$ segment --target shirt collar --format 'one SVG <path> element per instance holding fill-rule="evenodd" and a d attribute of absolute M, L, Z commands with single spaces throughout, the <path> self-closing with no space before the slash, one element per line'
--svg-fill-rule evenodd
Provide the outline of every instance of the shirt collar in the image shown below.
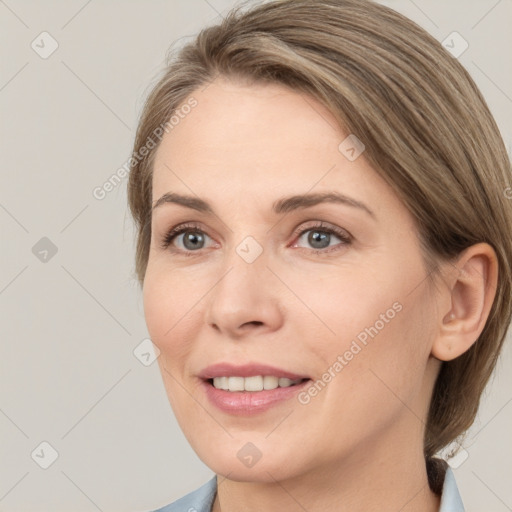
<path fill-rule="evenodd" d="M 464 506 L 457 487 L 454 474 L 449 466 L 446 471 L 441 498 L 441 502 L 439 512 L 465 512 Z"/>

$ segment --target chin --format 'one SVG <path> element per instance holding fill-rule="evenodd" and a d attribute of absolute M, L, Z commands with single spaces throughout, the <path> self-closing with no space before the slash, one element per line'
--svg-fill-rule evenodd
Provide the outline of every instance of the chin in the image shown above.
<path fill-rule="evenodd" d="M 288 444 L 287 453 L 281 453 L 278 447 L 271 446 L 269 442 L 255 442 L 232 439 L 230 443 L 218 445 L 213 450 L 211 444 L 203 450 L 199 449 L 196 452 L 200 459 L 215 473 L 234 481 L 246 481 L 268 483 L 284 480 L 295 476 L 296 468 L 289 465 L 292 459 L 296 464 L 300 462 L 294 453 L 288 453 L 292 445 Z M 286 442 L 282 441 L 280 445 L 286 447 Z"/>

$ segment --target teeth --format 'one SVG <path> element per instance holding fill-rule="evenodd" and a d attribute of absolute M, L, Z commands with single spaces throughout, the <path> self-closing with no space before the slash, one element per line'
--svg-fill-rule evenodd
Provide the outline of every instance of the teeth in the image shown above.
<path fill-rule="evenodd" d="M 303 379 L 292 380 L 287 378 L 279 378 L 275 376 L 257 376 L 245 377 L 231 376 L 229 377 L 225 376 L 223 377 L 215 377 L 213 380 L 213 385 L 215 388 L 233 392 L 238 391 L 244 391 L 255 392 L 265 390 L 271 390 L 280 387 L 288 387 L 300 383 Z"/>
<path fill-rule="evenodd" d="M 227 390 L 228 390 L 228 377 L 219 377 L 215 379 L 217 382 L 216 387 L 220 389 Z"/>
<path fill-rule="evenodd" d="M 244 391 L 244 378 L 242 377 L 228 377 L 228 390 L 233 391 Z"/>
<path fill-rule="evenodd" d="M 252 376 L 250 377 L 246 377 L 245 379 L 241 379 L 244 381 L 244 387 L 245 391 L 259 391 L 263 390 L 264 386 L 263 385 L 263 377 L 259 376 Z"/>
<path fill-rule="evenodd" d="M 272 376 L 264 376 L 263 379 L 263 386 L 265 390 L 271 390 L 277 388 L 279 384 L 279 380 L 278 377 Z"/>

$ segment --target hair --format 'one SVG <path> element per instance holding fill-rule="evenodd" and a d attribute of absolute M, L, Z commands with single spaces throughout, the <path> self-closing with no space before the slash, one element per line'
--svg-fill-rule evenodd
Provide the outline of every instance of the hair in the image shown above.
<path fill-rule="evenodd" d="M 446 463 L 434 455 L 465 433 L 474 421 L 482 394 L 495 366 L 511 320 L 512 311 L 511 286 L 512 223 L 511 164 L 497 126 L 482 95 L 466 70 L 440 43 L 412 21 L 391 9 L 368 0 L 276 0 L 245 9 L 243 4 L 231 10 L 219 24 L 206 28 L 169 58 L 163 74 L 148 96 L 139 121 L 130 166 L 128 201 L 137 228 L 136 273 L 139 283 L 143 286 L 151 238 L 152 168 L 158 145 L 153 139 L 169 129 L 169 121 L 179 108 L 190 103 L 194 92 L 219 77 L 245 83 L 275 83 L 314 97 L 330 110 L 343 130 L 356 135 L 366 145 L 364 156 L 374 168 L 394 189 L 414 218 L 428 275 L 432 278 L 438 275 L 439 263 L 453 260 L 465 249 L 479 242 L 489 243 L 497 254 L 499 276 L 495 298 L 483 332 L 469 350 L 452 361 L 442 362 L 433 390 L 425 429 L 424 450 L 430 486 L 435 493 L 440 493 Z M 152 149 L 146 150 L 151 139 Z"/>

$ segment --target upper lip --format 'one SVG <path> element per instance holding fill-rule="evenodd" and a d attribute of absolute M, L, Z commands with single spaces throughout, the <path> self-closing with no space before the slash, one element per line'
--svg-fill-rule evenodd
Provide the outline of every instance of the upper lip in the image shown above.
<path fill-rule="evenodd" d="M 206 380 L 211 379 L 216 377 L 233 376 L 247 377 L 254 376 L 263 376 L 267 375 L 272 376 L 288 378 L 292 380 L 303 379 L 308 379 L 309 377 L 291 372 L 280 368 L 260 363 L 250 363 L 242 365 L 236 365 L 225 362 L 221 362 L 209 366 L 205 368 L 199 373 L 199 377 Z"/>

